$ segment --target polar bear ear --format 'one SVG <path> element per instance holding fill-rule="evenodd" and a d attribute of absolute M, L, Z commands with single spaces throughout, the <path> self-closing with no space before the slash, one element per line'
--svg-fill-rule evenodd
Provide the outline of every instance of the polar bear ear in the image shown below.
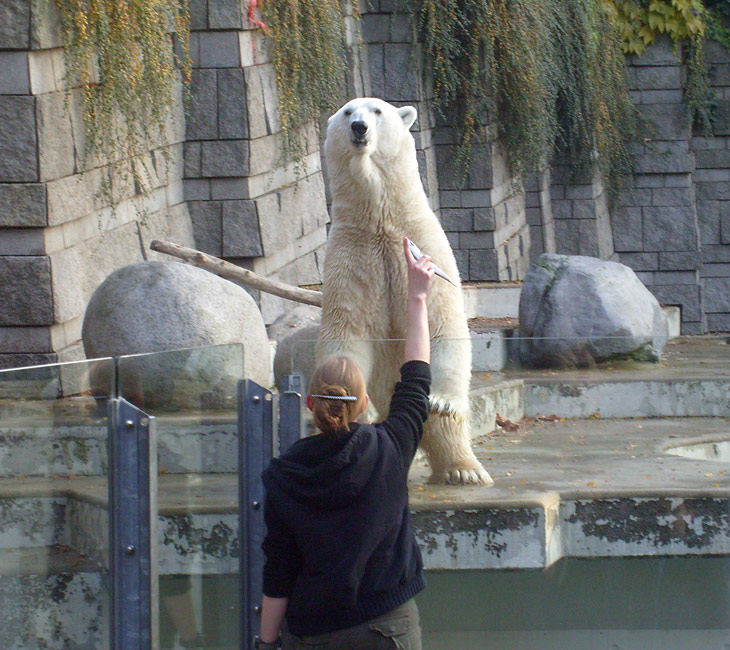
<path fill-rule="evenodd" d="M 417 117 L 417 112 L 415 108 L 411 106 L 405 106 L 398 109 L 398 113 L 406 127 L 408 130 L 412 126 L 415 121 Z"/>

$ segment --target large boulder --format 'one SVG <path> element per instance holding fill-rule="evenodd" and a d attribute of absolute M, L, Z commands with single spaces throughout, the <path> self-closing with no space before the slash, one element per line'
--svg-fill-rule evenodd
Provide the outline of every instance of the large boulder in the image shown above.
<path fill-rule="evenodd" d="M 283 376 L 291 374 L 301 375 L 306 383 L 314 370 L 316 341 L 318 340 L 321 320 L 321 308 L 305 305 L 300 305 L 283 314 L 268 327 L 268 337 L 277 344 L 273 367 L 276 386 L 280 385 L 280 381 Z"/>
<path fill-rule="evenodd" d="M 627 358 L 643 361 L 658 361 L 668 338 L 667 318 L 656 299 L 646 288 L 631 269 L 621 264 L 590 257 L 543 254 L 530 268 L 524 280 L 519 307 L 520 356 L 523 363 L 535 366 L 560 366 L 583 365 L 616 358 Z"/>
<path fill-rule="evenodd" d="M 267 387 L 270 375 L 270 349 L 263 319 L 253 299 L 243 288 L 201 269 L 176 262 L 145 261 L 117 269 L 94 291 L 85 313 L 82 334 L 86 358 L 120 356 L 119 373 L 120 393 L 143 408 L 177 409 L 182 408 L 220 407 L 235 403 L 237 380 L 245 376 Z"/>

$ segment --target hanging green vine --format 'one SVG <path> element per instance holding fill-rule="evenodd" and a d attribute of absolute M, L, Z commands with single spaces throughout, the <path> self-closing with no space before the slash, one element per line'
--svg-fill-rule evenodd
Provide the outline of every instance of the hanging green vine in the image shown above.
<path fill-rule="evenodd" d="M 615 9 L 614 20 L 621 36 L 623 49 L 628 54 L 640 55 L 662 34 L 668 36 L 686 68 L 687 76 L 685 87 L 685 97 L 694 125 L 707 135 L 712 133 L 713 114 L 717 104 L 715 95 L 711 87 L 704 56 L 704 39 L 709 21 L 713 20 L 701 0 L 606 0 L 613 3 Z"/>
<path fill-rule="evenodd" d="M 513 173 L 535 169 L 549 161 L 558 149 L 578 165 L 589 164 L 596 154 L 604 175 L 614 182 L 630 169 L 631 158 L 626 145 L 637 136 L 637 119 L 628 94 L 624 58 L 616 31 L 601 0 L 409 0 L 423 40 L 434 84 L 436 104 L 443 111 L 455 112 L 460 131 L 457 160 L 466 169 L 472 145 L 485 137 L 486 116 L 493 112 L 500 140 L 504 143 Z"/>
<path fill-rule="evenodd" d="M 111 180 L 116 174 L 125 178 L 134 177 L 143 192 L 148 174 L 140 172 L 135 164 L 162 134 L 171 109 L 178 100 L 176 91 L 181 71 L 184 82 L 189 80 L 191 66 L 188 49 L 189 35 L 189 18 L 186 0 L 54 0 L 60 10 L 66 70 L 65 79 L 68 94 L 73 87 L 81 86 L 83 97 L 83 115 L 88 155 L 93 153 L 106 165 L 102 189 L 105 199 L 112 203 Z"/>
<path fill-rule="evenodd" d="M 263 21 L 260 25 L 273 40 L 274 63 L 278 89 L 282 131 L 284 138 L 284 156 L 301 167 L 306 150 L 302 126 L 319 119 L 322 113 L 331 112 L 343 102 L 347 91 L 345 73 L 347 59 L 346 25 L 343 19 L 343 8 L 340 0 L 258 0 L 250 0 L 253 7 L 260 5 Z M 353 17 L 357 17 L 357 0 L 343 0 L 349 3 Z"/>

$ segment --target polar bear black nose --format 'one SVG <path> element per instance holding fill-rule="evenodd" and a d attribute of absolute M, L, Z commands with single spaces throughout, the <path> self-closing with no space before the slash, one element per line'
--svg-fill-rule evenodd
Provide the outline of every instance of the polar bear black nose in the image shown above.
<path fill-rule="evenodd" d="M 356 136 L 360 137 L 364 136 L 368 128 L 366 123 L 362 121 L 354 121 L 351 125 L 351 129 Z"/>

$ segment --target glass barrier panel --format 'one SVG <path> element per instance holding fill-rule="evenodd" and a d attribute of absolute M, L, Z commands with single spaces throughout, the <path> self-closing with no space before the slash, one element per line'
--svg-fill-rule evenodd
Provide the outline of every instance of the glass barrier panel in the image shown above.
<path fill-rule="evenodd" d="M 160 644 L 162 649 L 193 648 L 237 649 L 239 645 L 240 598 L 239 551 L 238 545 L 237 386 L 239 380 L 257 372 L 245 366 L 242 345 L 221 345 L 121 357 L 118 361 L 118 379 L 120 395 L 157 419 L 158 453 L 158 560 L 160 607 Z M 254 380 L 268 385 L 270 372 L 267 364 Z"/>
<path fill-rule="evenodd" d="M 0 604 L 0 648 L 77 648 L 104 650 L 109 649 L 109 601 L 110 591 L 108 533 L 108 449 L 107 402 L 114 393 L 114 363 L 111 358 L 0 371 Z"/>
<path fill-rule="evenodd" d="M 473 330 L 469 340 L 439 340 L 432 345 L 432 411 L 425 425 L 425 443 L 410 469 L 409 484 L 414 527 L 428 574 L 428 587 L 419 597 L 426 650 L 446 648 L 637 648 L 657 650 L 725 647 L 730 635 L 730 337 L 726 335 L 658 337 L 626 336 L 528 338 L 513 327 Z M 369 419 L 378 422 L 386 417 L 387 405 L 403 355 L 402 341 L 300 341 L 277 349 L 276 374 L 302 374 L 305 394 L 317 363 L 333 353 L 352 357 L 363 369 L 376 411 Z M 473 485 L 473 473 L 454 470 L 478 462 L 494 482 Z M 474 458 L 465 460 L 453 451 L 466 436 Z M 450 412 L 466 415 L 456 428 L 449 424 Z M 310 419 L 308 433 L 317 433 Z"/>

